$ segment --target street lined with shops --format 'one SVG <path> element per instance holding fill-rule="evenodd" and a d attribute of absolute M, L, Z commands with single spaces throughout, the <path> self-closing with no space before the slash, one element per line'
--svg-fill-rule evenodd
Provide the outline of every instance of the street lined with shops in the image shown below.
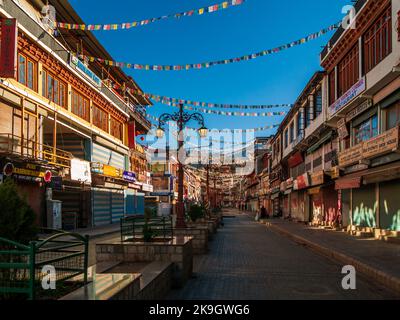
<path fill-rule="evenodd" d="M 399 295 L 366 277 L 361 274 L 357 274 L 357 290 L 344 290 L 341 284 L 344 276 L 341 272 L 344 265 L 320 255 L 259 223 L 255 222 L 254 218 L 235 210 L 234 217 L 224 218 L 224 227 L 219 230 L 217 235 L 210 245 L 210 249 L 208 255 L 196 256 L 194 260 L 194 269 L 195 277 L 189 281 L 183 289 L 174 291 L 168 296 L 169 300 L 181 299 L 194 300 L 213 300 L 226 299 L 233 300 L 252 299 L 257 300 L 276 299 L 382 299 L 399 298 Z M 391 259 L 400 259 L 399 255 L 395 256 L 396 246 L 393 246 Z M 346 246 L 346 239 L 339 238 L 341 243 Z"/>

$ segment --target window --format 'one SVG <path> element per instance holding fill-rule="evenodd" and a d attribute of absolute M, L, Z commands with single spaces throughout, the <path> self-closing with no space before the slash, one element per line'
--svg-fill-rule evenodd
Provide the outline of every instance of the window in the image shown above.
<path fill-rule="evenodd" d="M 314 96 L 314 119 L 316 119 L 322 112 L 322 90 L 320 89 L 318 89 Z"/>
<path fill-rule="evenodd" d="M 290 126 L 290 142 L 291 144 L 294 140 L 294 122 L 292 122 Z"/>
<path fill-rule="evenodd" d="M 386 130 L 390 130 L 390 129 L 394 128 L 400 124 L 400 101 L 389 107 L 385 110 L 386 116 Z"/>
<path fill-rule="evenodd" d="M 89 122 L 90 120 L 90 105 L 89 100 L 84 97 L 79 93 L 75 91 L 72 91 L 72 113 Z"/>
<path fill-rule="evenodd" d="M 328 76 L 329 86 L 329 105 L 332 105 L 336 100 L 336 85 L 335 68 L 334 70 L 330 72 Z"/>
<path fill-rule="evenodd" d="M 300 137 L 302 132 L 302 118 L 301 113 L 300 111 L 297 115 L 297 136 Z"/>
<path fill-rule="evenodd" d="M 36 63 L 19 53 L 18 58 L 18 82 L 26 86 L 32 90 L 36 90 Z"/>
<path fill-rule="evenodd" d="M 391 53 L 392 49 L 391 12 L 391 7 L 389 6 L 385 11 L 381 17 L 368 29 L 364 35 L 364 72 L 367 73 L 373 69 L 377 65 L 387 56 Z"/>
<path fill-rule="evenodd" d="M 111 116 L 110 127 L 110 134 L 116 138 L 122 141 L 123 139 L 123 124 L 117 120 L 112 117 Z"/>
<path fill-rule="evenodd" d="M 311 123 L 312 118 L 311 115 L 311 108 L 308 106 L 307 106 L 304 108 L 305 112 L 305 125 L 306 129 Z"/>
<path fill-rule="evenodd" d="M 288 129 L 286 129 L 284 135 L 284 148 L 286 149 L 288 146 Z"/>
<path fill-rule="evenodd" d="M 354 144 L 356 145 L 364 141 L 367 141 L 374 137 L 378 135 L 378 119 L 377 115 L 375 115 L 354 128 Z"/>
<path fill-rule="evenodd" d="M 93 107 L 93 124 L 97 127 L 101 129 L 106 132 L 108 132 L 109 124 L 109 117 L 107 112 L 100 108 L 95 105 Z"/>
<path fill-rule="evenodd" d="M 54 103 L 64 108 L 67 108 L 67 93 L 66 84 L 58 79 L 47 71 L 43 70 L 42 75 L 42 95 L 49 100 Z"/>
<path fill-rule="evenodd" d="M 348 91 L 359 79 L 359 47 L 358 42 L 349 52 L 338 65 L 338 96 L 340 97 Z"/>

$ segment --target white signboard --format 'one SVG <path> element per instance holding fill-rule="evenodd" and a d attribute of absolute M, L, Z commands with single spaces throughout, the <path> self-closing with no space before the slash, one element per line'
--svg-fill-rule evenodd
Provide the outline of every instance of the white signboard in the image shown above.
<path fill-rule="evenodd" d="M 329 111 L 330 115 L 332 116 L 342 109 L 345 105 L 346 105 L 363 92 L 365 91 L 366 87 L 366 80 L 364 76 L 361 80 L 360 80 L 355 84 L 343 95 L 333 104 L 330 106 Z"/>
<path fill-rule="evenodd" d="M 78 159 L 72 159 L 71 162 L 71 180 L 83 182 L 87 183 L 91 183 L 92 182 L 91 175 L 91 171 L 90 162 L 85 161 Z"/>

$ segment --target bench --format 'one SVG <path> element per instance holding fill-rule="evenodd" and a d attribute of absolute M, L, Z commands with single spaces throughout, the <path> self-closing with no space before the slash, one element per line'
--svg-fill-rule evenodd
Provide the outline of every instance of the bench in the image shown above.
<path fill-rule="evenodd" d="M 169 241 L 173 240 L 173 226 L 172 217 L 157 217 L 147 218 L 143 216 L 130 216 L 121 218 L 121 242 L 129 241 L 138 242 L 163 241 Z"/>

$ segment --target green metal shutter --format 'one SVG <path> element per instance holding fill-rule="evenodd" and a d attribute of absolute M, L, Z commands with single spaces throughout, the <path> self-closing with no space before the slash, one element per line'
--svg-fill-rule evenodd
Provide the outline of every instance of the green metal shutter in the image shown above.
<path fill-rule="evenodd" d="M 121 218 L 124 216 L 124 192 L 122 191 L 112 191 L 111 194 L 111 207 L 112 223 L 119 223 Z"/>
<path fill-rule="evenodd" d="M 107 190 L 92 190 L 93 208 L 93 225 L 96 226 L 106 225 L 111 223 L 111 193 Z"/>

